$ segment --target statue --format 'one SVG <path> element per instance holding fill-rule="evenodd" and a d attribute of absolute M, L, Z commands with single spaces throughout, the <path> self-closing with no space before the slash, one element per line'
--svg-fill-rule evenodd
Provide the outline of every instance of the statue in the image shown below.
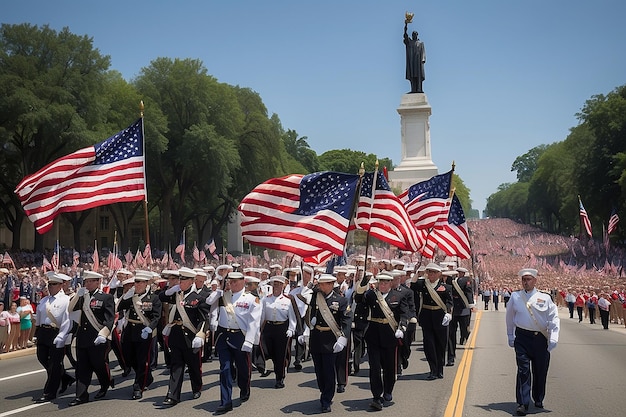
<path fill-rule="evenodd" d="M 411 23 L 413 18 L 413 13 L 409 13 L 407 12 L 405 16 L 404 33 L 404 43 L 406 47 L 406 79 L 410 81 L 411 89 L 410 93 L 423 93 L 422 83 L 425 79 L 424 65 L 426 58 L 425 48 L 423 42 L 418 39 L 418 32 L 414 31 L 412 32 L 412 36 L 410 39 L 407 33 L 407 29 L 408 23 Z"/>

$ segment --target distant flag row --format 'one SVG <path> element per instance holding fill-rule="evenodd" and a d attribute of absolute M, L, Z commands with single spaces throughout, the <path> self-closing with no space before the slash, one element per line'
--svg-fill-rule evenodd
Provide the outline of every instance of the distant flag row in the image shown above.
<path fill-rule="evenodd" d="M 583 228 L 587 236 L 592 237 L 592 226 L 587 212 L 584 207 L 580 196 L 578 196 L 579 206 L 579 215 L 581 223 L 581 234 L 582 232 Z M 619 221 L 619 217 L 617 213 L 617 209 L 614 207 L 609 218 L 607 230 L 607 236 L 612 234 L 617 228 Z"/>
<path fill-rule="evenodd" d="M 252 244 L 272 249 L 282 250 L 301 257 L 306 262 L 322 263 L 333 255 L 342 256 L 348 231 L 353 229 L 366 230 L 373 236 L 404 251 L 419 252 L 431 259 L 437 246 L 448 255 L 466 259 L 470 257 L 469 236 L 464 214 L 458 198 L 450 193 L 452 171 L 414 185 L 397 197 L 393 193 L 383 173 L 377 171 L 363 174 L 358 195 L 359 175 L 333 172 L 321 172 L 305 175 L 293 175 L 271 179 L 254 188 L 241 202 L 238 209 L 242 216 L 242 235 Z"/>

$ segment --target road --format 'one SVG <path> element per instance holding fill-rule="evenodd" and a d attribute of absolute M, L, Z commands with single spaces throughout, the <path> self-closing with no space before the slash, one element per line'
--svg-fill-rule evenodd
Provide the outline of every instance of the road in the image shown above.
<path fill-rule="evenodd" d="M 428 370 L 421 347 L 421 335 L 419 329 L 408 368 L 396 383 L 393 404 L 380 413 L 390 416 L 410 415 L 441 417 L 489 417 L 511 416 L 515 409 L 515 362 L 513 349 L 507 346 L 503 309 L 499 311 L 478 311 L 473 318 L 473 332 L 466 346 L 457 355 L 457 364 L 453 367 L 446 367 L 444 380 L 425 381 Z M 612 416 L 623 415 L 621 403 L 625 387 L 626 363 L 623 359 L 626 341 L 626 328 L 614 324 L 610 330 L 568 318 L 566 309 L 560 309 L 562 331 L 559 346 L 553 351 L 544 410 L 530 409 L 531 414 L 550 413 L 554 416 L 591 415 Z M 33 354 L 18 357 L 0 356 L 0 417 L 44 412 L 50 416 L 104 416 L 121 411 L 126 415 L 163 415 L 182 412 L 186 417 L 212 414 L 219 404 L 218 361 L 203 364 L 204 385 L 201 399 L 192 400 L 189 382 L 183 384 L 182 402 L 170 409 L 160 406 L 167 391 L 168 372 L 162 365 L 155 373 L 155 382 L 140 401 L 130 400 L 132 383 L 130 377 L 123 379 L 119 371 L 113 371 L 117 384 L 102 400 L 71 408 L 67 406 L 73 397 L 74 386 L 52 403 L 36 404 L 32 400 L 40 397 L 45 375 Z M 285 389 L 273 389 L 274 377 L 263 378 L 253 372 L 251 400 L 243 404 L 238 402 L 238 388 L 234 393 L 234 410 L 227 415 L 245 415 L 271 416 L 283 414 L 296 416 L 318 414 L 320 410 L 312 364 L 309 360 L 302 372 L 288 371 Z M 356 411 L 371 412 L 368 408 L 370 397 L 366 363 L 360 375 L 350 377 L 346 393 L 335 395 L 332 416 L 347 416 Z M 92 395 L 98 388 L 91 386 Z"/>

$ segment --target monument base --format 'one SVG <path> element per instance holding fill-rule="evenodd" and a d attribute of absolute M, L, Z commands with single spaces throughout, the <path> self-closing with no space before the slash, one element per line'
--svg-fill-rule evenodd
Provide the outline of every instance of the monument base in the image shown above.
<path fill-rule="evenodd" d="M 409 93 L 402 96 L 400 105 L 397 109 L 401 120 L 401 144 L 402 158 L 399 165 L 389 172 L 389 177 L 392 187 L 399 188 L 403 190 L 416 183 L 429 179 L 438 174 L 438 169 L 432 161 L 431 151 L 429 118 L 431 114 L 431 108 L 425 93 Z"/>

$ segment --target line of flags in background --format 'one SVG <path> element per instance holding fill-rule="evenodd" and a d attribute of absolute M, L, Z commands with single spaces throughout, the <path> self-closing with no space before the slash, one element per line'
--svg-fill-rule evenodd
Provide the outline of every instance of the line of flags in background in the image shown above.
<path fill-rule="evenodd" d="M 581 198 L 578 195 L 579 205 L 579 215 L 581 223 L 581 229 L 585 228 L 584 229 L 588 237 L 592 237 L 592 226 L 588 215 L 583 205 Z M 605 239 L 615 231 L 619 222 L 619 217 L 617 213 L 617 208 L 613 207 L 611 214 L 609 218 Z"/>

